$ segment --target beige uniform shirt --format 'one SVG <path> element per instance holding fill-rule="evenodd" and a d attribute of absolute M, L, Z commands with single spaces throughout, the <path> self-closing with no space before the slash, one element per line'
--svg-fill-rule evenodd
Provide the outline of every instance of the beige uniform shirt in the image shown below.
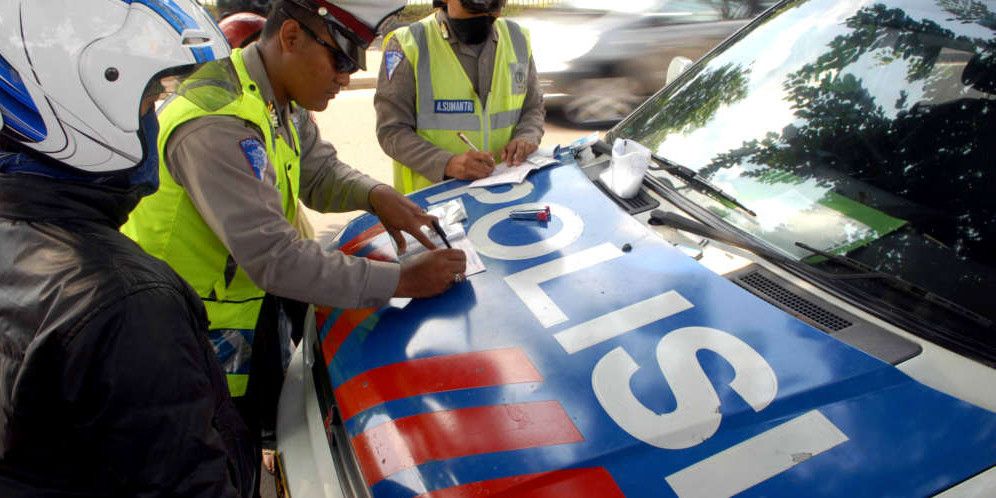
<path fill-rule="evenodd" d="M 248 121 L 229 116 L 208 116 L 193 120 L 176 129 L 166 144 L 166 164 L 171 175 L 187 192 L 199 213 L 230 252 L 237 263 L 259 287 L 272 294 L 315 304 L 350 308 L 384 305 L 396 290 L 400 275 L 400 265 L 344 255 L 337 251 L 327 252 L 315 241 L 302 238 L 283 215 L 281 195 L 275 183 L 274 165 L 268 164 L 262 181 L 257 178 L 240 145 L 243 140 L 253 138 L 264 141 L 261 131 Z M 379 182 L 355 170 L 338 159 L 335 147 L 320 138 L 318 128 L 306 110 L 299 108 L 292 113 L 286 106 L 277 110 L 279 124 L 275 131 L 290 144 L 294 144 L 288 126 L 296 126 L 300 139 L 301 168 L 299 197 L 305 205 L 321 212 L 342 212 L 357 209 L 370 210 L 368 194 Z M 254 43 L 243 52 L 247 68 L 266 102 L 276 102 L 258 49 Z"/>
<path fill-rule="evenodd" d="M 443 181 L 445 166 L 454 154 L 435 146 L 416 133 L 416 92 L 414 67 L 406 57 L 388 74 L 388 57 L 383 57 L 374 101 L 377 117 L 377 134 L 380 145 L 386 154 L 434 182 Z M 474 46 L 461 43 L 456 36 L 450 35 L 447 39 L 482 102 L 486 102 L 489 94 L 493 76 L 498 37 L 498 31 L 492 28 L 492 33 L 482 45 Z M 542 140 L 545 115 L 542 93 L 534 61 L 530 58 L 526 97 L 519 121 L 513 132 L 513 137 L 527 140 L 538 145 Z M 449 29 L 449 17 L 440 9 L 436 14 L 437 21 L 445 23 L 444 35 L 453 31 Z M 384 52 L 394 51 L 403 54 L 400 44 L 392 37 Z"/>

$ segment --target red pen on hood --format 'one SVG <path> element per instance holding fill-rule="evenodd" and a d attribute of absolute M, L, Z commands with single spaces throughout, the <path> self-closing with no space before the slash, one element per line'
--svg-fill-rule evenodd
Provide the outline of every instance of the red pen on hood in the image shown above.
<path fill-rule="evenodd" d="M 511 219 L 528 220 L 532 220 L 544 222 L 552 220 L 552 214 L 549 206 L 547 206 L 543 209 L 527 210 L 514 210 L 509 213 L 508 217 Z"/>

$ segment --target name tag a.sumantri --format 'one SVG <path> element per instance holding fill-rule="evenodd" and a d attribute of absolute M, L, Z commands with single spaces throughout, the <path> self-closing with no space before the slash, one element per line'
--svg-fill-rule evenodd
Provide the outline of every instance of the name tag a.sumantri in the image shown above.
<path fill-rule="evenodd" d="M 434 100 L 435 113 L 440 113 L 455 114 L 460 113 L 473 114 L 475 111 L 475 104 L 473 100 Z"/>

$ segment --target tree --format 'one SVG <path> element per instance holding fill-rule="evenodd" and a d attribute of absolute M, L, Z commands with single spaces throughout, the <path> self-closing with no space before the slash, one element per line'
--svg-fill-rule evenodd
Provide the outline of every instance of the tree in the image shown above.
<path fill-rule="evenodd" d="M 676 94 L 669 92 L 654 97 L 654 102 L 644 107 L 642 113 L 629 118 L 617 134 L 621 136 L 641 136 L 647 144 L 661 143 L 666 136 L 701 127 L 707 123 L 721 106 L 731 104 L 746 97 L 749 71 L 735 65 L 728 64 L 718 68 L 700 73 Z"/>
<path fill-rule="evenodd" d="M 990 260 L 996 235 L 996 208 L 990 192 L 996 191 L 995 151 L 996 131 L 993 120 L 979 118 L 996 112 L 996 101 L 972 97 L 956 98 L 935 94 L 942 85 L 932 85 L 935 80 L 960 76 L 943 73 L 951 64 L 936 64 L 942 47 L 960 47 L 990 57 L 996 50 L 991 39 L 975 39 L 959 36 L 929 19 L 914 20 L 903 11 L 878 4 L 864 8 L 846 21 L 851 31 L 834 39 L 824 54 L 789 75 L 783 85 L 797 120 L 782 131 L 743 143 L 739 148 L 718 155 L 699 172 L 708 177 L 725 168 L 745 166 L 743 175 L 765 183 L 784 183 L 787 178 L 815 180 L 827 188 L 841 188 L 846 184 L 868 185 L 902 197 L 909 214 L 916 213 L 918 226 L 964 255 L 970 252 L 980 261 Z M 871 54 L 884 66 L 901 63 L 907 68 L 906 83 L 919 82 L 925 93 L 913 103 L 905 92 L 892 102 L 880 102 L 853 68 L 859 60 Z M 962 22 L 994 25 L 992 13 L 973 2 L 941 2 L 967 5 L 961 10 L 945 9 Z M 858 201 L 875 204 L 870 198 Z"/>

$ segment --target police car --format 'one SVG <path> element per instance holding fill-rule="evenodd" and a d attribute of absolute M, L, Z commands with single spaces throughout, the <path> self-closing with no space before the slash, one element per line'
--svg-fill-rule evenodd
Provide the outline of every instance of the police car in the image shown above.
<path fill-rule="evenodd" d="M 596 143 L 561 155 L 561 164 L 534 171 L 521 185 L 474 188 L 454 180 L 412 194 L 424 206 L 460 199 L 466 212 L 465 232 L 487 268 L 439 297 L 368 310 L 320 310 L 312 339 L 295 354 L 282 395 L 278 439 L 287 492 L 292 496 L 456 497 L 462 496 L 598 497 L 723 496 L 996 496 L 996 200 L 996 4 L 976 1 L 797 0 L 781 2 L 687 70 Z M 612 163 L 609 145 L 618 138 L 636 141 L 653 151 L 652 164 L 635 199 L 617 199 L 598 180 Z M 377 258 L 392 257 L 374 217 L 364 216 L 350 224 L 335 243 L 343 252 Z M 550 206 L 548 221 L 508 219 L 510 211 Z"/>

